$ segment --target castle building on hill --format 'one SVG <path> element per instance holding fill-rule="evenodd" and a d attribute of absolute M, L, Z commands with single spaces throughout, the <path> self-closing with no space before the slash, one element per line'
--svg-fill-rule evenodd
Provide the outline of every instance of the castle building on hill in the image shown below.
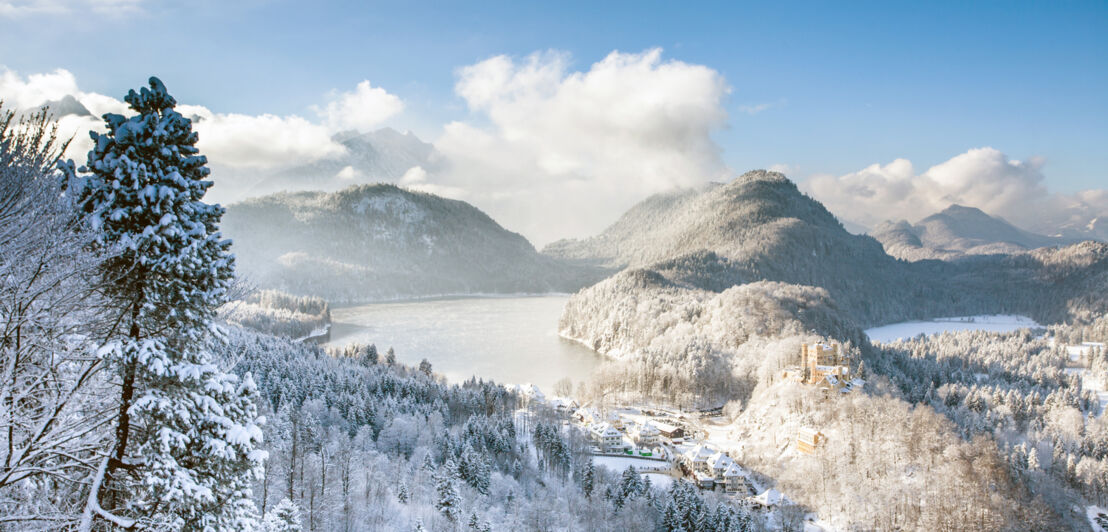
<path fill-rule="evenodd" d="M 854 386 L 859 380 L 851 378 L 850 365 L 852 357 L 849 353 L 844 354 L 841 345 L 837 343 L 815 343 L 801 345 L 801 366 L 793 366 L 784 370 L 783 377 L 796 380 L 805 384 L 814 385 L 827 389 L 845 390 Z"/>

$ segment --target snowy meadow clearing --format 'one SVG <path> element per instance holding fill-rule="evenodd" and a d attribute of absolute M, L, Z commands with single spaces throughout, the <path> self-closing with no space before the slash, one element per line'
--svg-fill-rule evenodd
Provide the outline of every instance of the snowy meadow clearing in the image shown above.
<path fill-rule="evenodd" d="M 994 332 L 1006 332 L 1026 328 L 1042 327 L 1029 317 L 1014 315 L 982 315 L 972 316 L 941 318 L 923 321 L 911 321 L 893 324 L 872 328 L 865 330 L 871 341 L 887 343 L 902 339 L 909 339 L 920 334 L 931 335 L 949 331 L 980 330 Z"/>
<path fill-rule="evenodd" d="M 423 357 L 430 361 L 436 373 L 446 376 L 452 382 L 460 382 L 473 376 L 505 383 L 533 383 L 549 394 L 558 380 L 568 377 L 575 383 L 587 379 L 595 368 L 603 362 L 603 358 L 582 345 L 559 338 L 556 327 L 567 296 L 535 296 L 530 297 L 472 297 L 375 304 L 334 309 L 332 336 L 328 345 L 343 346 L 352 342 L 375 343 L 382 352 L 393 346 L 399 361 L 408 364 L 418 364 Z"/>

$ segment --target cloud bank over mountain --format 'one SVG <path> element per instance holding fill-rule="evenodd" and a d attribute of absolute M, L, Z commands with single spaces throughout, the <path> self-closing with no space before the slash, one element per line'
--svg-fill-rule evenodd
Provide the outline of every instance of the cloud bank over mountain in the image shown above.
<path fill-rule="evenodd" d="M 580 68 L 568 53 L 543 51 L 523 57 L 495 56 L 457 69 L 454 93 L 465 105 L 464 117 L 446 123 L 430 146 L 411 135 L 377 129 L 403 118 L 406 105 L 401 97 L 366 80 L 347 90 L 333 89 L 299 115 L 218 113 L 205 106 L 182 104 L 178 110 L 194 118 L 200 149 L 208 155 L 213 169 L 213 199 L 226 203 L 283 190 L 336 190 L 350 185 L 383 181 L 470 202 L 541 247 L 555 239 L 595 235 L 636 202 L 654 193 L 728 180 L 735 174 L 723 161 L 713 134 L 727 126 L 729 87 L 722 74 L 705 66 L 665 58 L 660 48 L 631 53 L 615 51 L 596 62 Z M 1018 161 L 991 147 L 975 148 L 922 171 L 905 157 L 840 176 L 817 174 L 806 180 L 798 176 L 801 187 L 846 222 L 872 228 L 886 220 L 918 220 L 956 204 L 979 208 L 1029 230 L 1046 234 L 1108 239 L 1108 191 L 1101 189 L 1060 195 L 1047 189 L 1042 157 Z M 0 67 L 0 96 L 8 109 L 28 110 L 48 103 L 59 116 L 61 134 L 75 138 L 66 156 L 82 162 L 90 144 L 85 130 L 102 128 L 101 114 L 128 112 L 121 99 L 81 90 L 74 75 L 65 70 L 24 75 Z"/>
<path fill-rule="evenodd" d="M 1104 218 L 1108 216 L 1108 190 L 1089 190 L 1071 194 L 1052 193 L 1045 185 L 1045 159 L 1033 158 L 1023 161 L 1012 159 L 997 149 L 985 147 L 969 150 L 919 173 L 910 160 L 901 158 L 884 165 L 874 164 L 856 172 L 840 176 L 817 175 L 803 183 L 804 190 L 825 204 L 830 210 L 846 220 L 872 227 L 886 220 L 918 220 L 956 204 L 976 207 L 990 214 L 1002 217 L 1023 228 L 1051 234 L 1064 233 L 1086 233 L 1108 238 Z"/>
<path fill-rule="evenodd" d="M 365 80 L 350 91 L 331 91 L 321 103 L 307 107 L 318 116 L 218 113 L 199 105 L 179 105 L 179 111 L 193 117 L 201 151 L 209 156 L 216 185 L 212 194 L 225 203 L 244 198 L 264 174 L 296 173 L 327 169 L 328 176 L 304 175 L 305 186 L 318 188 L 324 178 L 339 183 L 387 181 L 475 203 L 508 226 L 541 244 L 561 237 L 596 233 L 635 202 L 651 194 L 677 187 L 695 186 L 730 176 L 711 133 L 726 125 L 725 99 L 730 91 L 722 75 L 711 68 L 663 58 L 661 48 L 636 53 L 614 52 L 583 70 L 575 70 L 570 55 L 550 50 L 520 58 L 497 56 L 458 69 L 455 91 L 469 109 L 467 118 L 446 123 L 435 145 L 434 163 L 405 172 L 379 176 L 353 165 L 333 171 L 331 162 L 360 157 L 349 152 L 348 131 L 367 132 L 404 112 L 403 99 Z M 119 99 L 81 91 L 72 73 L 59 69 L 53 73 L 22 76 L 9 70 L 0 74 L 0 96 L 17 109 L 28 109 L 71 95 L 88 108 L 89 115 L 62 117 L 62 134 L 75 134 L 75 142 L 66 155 L 80 161 L 90 146 L 84 130 L 101 128 L 100 114 L 127 111 Z"/>
<path fill-rule="evenodd" d="M 503 222 L 542 243 L 562 236 L 595 233 L 614 220 L 617 214 L 647 195 L 680 186 L 694 186 L 729 175 L 711 133 L 724 126 L 728 117 L 723 104 L 729 90 L 722 75 L 708 67 L 663 59 L 660 48 L 637 53 L 614 52 L 580 72 L 573 70 L 570 56 L 555 52 L 536 53 L 519 60 L 502 55 L 460 69 L 455 90 L 475 116 L 471 120 L 450 122 L 435 144 L 449 163 L 437 180 L 439 184 L 470 191 L 469 199 L 503 218 Z"/>
<path fill-rule="evenodd" d="M 195 131 L 199 134 L 198 146 L 209 158 L 213 167 L 257 169 L 264 170 L 299 164 L 343 154 L 347 149 L 332 137 L 340 130 L 368 131 L 381 125 L 404 108 L 398 97 L 363 81 L 351 91 L 330 91 L 322 106 L 314 106 L 313 110 L 319 115 L 316 121 L 296 115 L 279 116 L 271 114 L 253 115 L 214 112 L 204 106 L 181 103 L 177 111 L 193 118 Z M 85 131 L 103 131 L 102 113 L 128 114 L 129 110 L 123 101 L 114 97 L 80 90 L 75 76 L 67 70 L 59 69 L 52 72 L 23 76 L 11 70 L 0 71 L 0 96 L 8 109 L 29 110 L 71 97 L 89 110 L 85 115 L 63 114 L 65 110 L 51 105 L 59 119 L 59 130 L 62 135 L 75 137 L 66 155 L 81 162 L 92 144 Z"/>

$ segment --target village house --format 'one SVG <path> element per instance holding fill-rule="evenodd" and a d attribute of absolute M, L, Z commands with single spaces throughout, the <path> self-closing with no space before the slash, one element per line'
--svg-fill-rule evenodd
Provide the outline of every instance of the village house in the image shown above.
<path fill-rule="evenodd" d="M 736 464 L 732 462 L 722 474 L 726 492 L 731 493 L 748 494 L 750 489 L 750 485 L 742 469 Z"/>
<path fill-rule="evenodd" d="M 683 428 L 679 426 L 667 423 L 658 422 L 654 422 L 655 427 L 658 429 L 660 436 L 664 437 L 671 441 L 684 437 Z"/>
<path fill-rule="evenodd" d="M 550 400 L 548 404 L 556 410 L 560 415 L 568 412 L 574 412 L 578 406 L 574 400 L 565 398 L 555 397 Z"/>
<path fill-rule="evenodd" d="M 618 430 L 623 430 L 624 426 L 622 418 L 618 413 L 614 412 L 609 412 L 606 420 L 610 425 L 614 427 Z"/>
<path fill-rule="evenodd" d="M 590 408 L 579 408 L 574 412 L 573 417 L 579 421 L 583 425 L 587 427 L 593 424 L 603 422 L 603 418 L 599 412 L 594 408 L 588 407 Z"/>
<path fill-rule="evenodd" d="M 750 504 L 751 508 L 757 510 L 769 509 L 784 505 L 788 505 L 792 502 L 780 492 L 771 488 L 756 496 L 747 498 L 747 500 Z"/>
<path fill-rule="evenodd" d="M 717 452 L 709 458 L 707 462 L 709 469 L 717 482 L 722 482 L 725 480 L 724 475 L 729 466 L 733 465 L 734 461 L 728 456 L 721 452 Z"/>
<path fill-rule="evenodd" d="M 700 444 L 687 451 L 681 458 L 689 468 L 695 472 L 714 477 L 707 461 L 716 453 L 714 451 L 702 444 Z"/>
<path fill-rule="evenodd" d="M 647 421 L 635 426 L 633 434 L 633 438 L 636 444 L 641 448 L 645 448 L 649 449 L 657 446 L 659 441 L 660 432 L 651 422 Z"/>
<path fill-rule="evenodd" d="M 622 433 L 607 423 L 598 423 L 590 426 L 589 430 L 590 436 L 602 452 L 612 452 L 620 450 L 624 448 Z"/>

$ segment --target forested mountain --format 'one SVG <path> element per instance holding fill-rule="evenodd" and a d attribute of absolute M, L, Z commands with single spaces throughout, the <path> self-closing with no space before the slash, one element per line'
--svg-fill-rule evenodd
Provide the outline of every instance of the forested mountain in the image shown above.
<path fill-rule="evenodd" d="M 600 276 L 598 268 L 583 267 L 537 253 L 523 236 L 506 230 L 480 210 L 466 203 L 385 184 L 354 186 L 335 193 L 312 192 L 282 193 L 246 201 L 229 206 L 224 221 L 224 233 L 233 238 L 240 271 L 263 288 L 275 288 L 295 294 L 320 296 L 335 303 L 417 296 L 470 293 L 528 293 L 575 290 Z"/>
<path fill-rule="evenodd" d="M 1088 290 L 1108 285 L 1108 247 L 1094 242 L 1009 256 L 968 257 L 954 262 L 926 261 L 907 263 L 888 256 L 878 241 L 868 236 L 850 234 L 820 203 L 801 193 L 783 174 L 754 170 L 727 184 L 653 197 L 639 204 L 599 236 L 583 240 L 555 242 L 546 248 L 543 253 L 613 267 L 627 267 L 651 271 L 682 287 L 720 292 L 734 285 L 765 280 L 824 288 L 848 318 L 867 326 L 925 317 L 996 312 L 1024 313 L 1046 323 L 1068 319 L 1090 308 L 1103 309 L 1105 304 L 1085 300 Z M 577 295 L 586 298 L 601 288 Z"/>
<path fill-rule="evenodd" d="M 966 254 L 1011 254 L 1042 247 L 1070 244 L 1076 240 L 1036 234 L 1016 227 L 1001 218 L 991 216 L 976 208 L 952 205 L 946 209 L 927 217 L 914 224 L 902 220 L 895 222 L 887 221 L 874 228 L 871 235 L 882 243 L 886 252 L 895 257 L 906 260 L 917 260 L 929 258 L 944 259 L 956 258 Z"/>
<path fill-rule="evenodd" d="M 588 398 L 633 397 L 686 406 L 720 406 L 734 414 L 730 435 L 742 443 L 744 464 L 766 475 L 809 507 L 864 529 L 1010 528 L 1016 523 L 1031 529 L 1069 528 L 1084 522 L 1071 508 L 1082 501 L 1103 501 L 1105 458 L 1101 436 L 1081 436 L 1103 428 L 1095 402 L 1063 369 L 1064 356 L 1024 331 L 1005 344 L 980 334 L 949 348 L 938 340 L 903 346 L 872 346 L 860 327 L 915 318 L 1009 312 L 1033 316 L 1042 323 L 1091 323 L 1106 312 L 1103 295 L 1108 289 L 1108 244 L 1089 242 L 1004 255 L 964 255 L 952 260 L 907 262 L 889 257 L 874 238 L 849 235 L 820 204 L 802 195 L 780 174 L 754 171 L 729 184 L 651 198 L 635 208 L 597 238 L 553 244 L 546 253 L 627 269 L 572 296 L 560 322 L 561 333 L 617 360 L 601 369 L 587 390 Z M 828 395 L 781 377 L 783 369 L 798 362 L 799 343 L 831 338 L 853 356 L 850 373 L 867 379 L 860 393 Z M 814 458 L 799 454 L 780 438 L 810 425 L 821 428 L 831 441 Z M 1059 457 L 1043 467 L 1050 446 Z M 1037 485 L 1052 486 L 1049 494 L 1035 490 Z M 1102 330 L 1103 321 L 1080 330 Z M 908 497 L 920 504 L 900 505 Z"/>

